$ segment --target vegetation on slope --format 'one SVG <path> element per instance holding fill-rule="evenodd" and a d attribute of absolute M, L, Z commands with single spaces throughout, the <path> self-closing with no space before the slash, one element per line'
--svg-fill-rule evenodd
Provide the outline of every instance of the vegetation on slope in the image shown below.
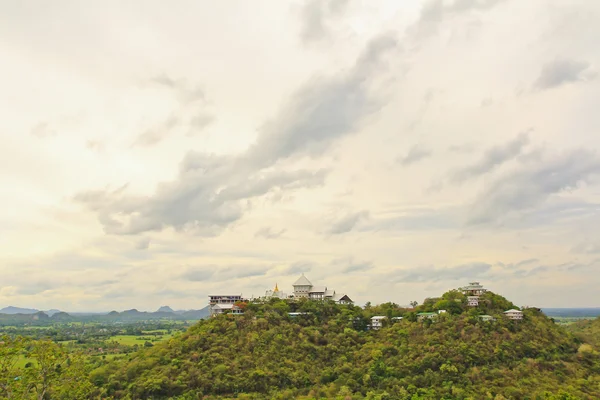
<path fill-rule="evenodd" d="M 591 345 L 596 351 L 600 351 L 600 317 L 592 320 L 581 320 L 571 324 L 567 325 L 567 329 L 586 344 Z"/>
<path fill-rule="evenodd" d="M 578 351 L 580 342 L 537 310 L 526 310 L 523 322 L 503 319 L 502 312 L 515 306 L 500 296 L 490 293 L 483 295 L 480 308 L 469 309 L 462 294 L 453 290 L 438 299 L 430 299 L 415 310 L 402 309 L 392 304 L 364 308 L 306 301 L 297 303 L 274 301 L 263 305 L 249 304 L 243 316 L 225 315 L 199 323 L 180 336 L 134 354 L 124 362 L 110 362 L 94 371 L 90 377 L 104 398 L 130 399 L 161 398 L 188 399 L 292 399 L 505 399 L 585 399 L 600 398 L 600 363 L 596 353 Z M 385 327 L 378 331 L 365 330 L 371 315 L 384 315 L 389 317 Z M 416 313 L 442 308 L 448 311 L 434 320 L 417 321 Z M 496 315 L 496 322 L 482 322 L 478 314 Z M 287 315 L 291 311 L 310 313 L 294 317 Z M 393 323 L 393 316 L 403 316 L 404 320 Z"/>

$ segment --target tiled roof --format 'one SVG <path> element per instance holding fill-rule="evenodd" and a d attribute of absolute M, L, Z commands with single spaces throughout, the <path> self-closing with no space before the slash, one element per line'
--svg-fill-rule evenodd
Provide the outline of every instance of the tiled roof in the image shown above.
<path fill-rule="evenodd" d="M 312 286 L 312 284 L 302 273 L 302 276 L 292 285 L 295 286 Z"/>

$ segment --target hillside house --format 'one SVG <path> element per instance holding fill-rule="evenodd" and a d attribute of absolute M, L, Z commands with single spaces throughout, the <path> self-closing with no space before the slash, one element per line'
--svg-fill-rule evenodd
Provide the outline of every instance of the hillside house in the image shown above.
<path fill-rule="evenodd" d="M 489 315 L 479 315 L 479 319 L 483 321 L 493 321 L 495 320 L 494 317 L 493 317 Z"/>
<path fill-rule="evenodd" d="M 239 295 L 209 295 L 209 303 L 210 315 L 214 316 L 228 312 L 232 314 L 243 314 L 243 312 L 240 308 L 235 305 L 235 303 L 244 301 L 241 294 Z"/>
<path fill-rule="evenodd" d="M 420 312 L 422 313 L 417 313 L 417 317 L 418 321 L 423 321 L 425 318 L 432 319 L 432 320 L 438 317 L 438 313 L 434 312 Z"/>
<path fill-rule="evenodd" d="M 507 311 L 505 311 L 504 314 L 508 319 L 515 320 L 522 320 L 523 318 L 523 312 L 519 310 L 513 309 Z"/>
<path fill-rule="evenodd" d="M 373 316 L 371 319 L 371 329 L 376 330 L 378 330 L 382 328 L 383 326 L 383 321 L 388 317 L 384 316 Z"/>
<path fill-rule="evenodd" d="M 467 299 L 467 305 L 471 307 L 475 307 L 479 305 L 479 296 L 468 296 Z"/>

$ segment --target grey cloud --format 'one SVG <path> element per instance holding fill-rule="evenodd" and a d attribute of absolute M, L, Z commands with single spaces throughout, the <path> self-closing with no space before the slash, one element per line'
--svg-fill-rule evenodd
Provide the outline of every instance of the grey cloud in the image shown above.
<path fill-rule="evenodd" d="M 374 268 L 373 262 L 363 261 L 357 261 L 352 257 L 344 257 L 346 258 L 335 259 L 330 263 L 335 266 L 342 267 L 341 272 L 348 273 L 366 271 Z"/>
<path fill-rule="evenodd" d="M 358 211 L 360 212 L 353 213 L 343 217 L 335 222 L 327 229 L 327 233 L 335 235 L 340 234 L 346 233 L 352 231 L 358 223 L 365 219 L 369 218 L 369 213 L 366 211 Z"/>
<path fill-rule="evenodd" d="M 285 227 L 279 230 L 275 230 L 274 231 L 272 227 L 264 227 L 260 229 L 255 233 L 255 237 L 261 237 L 267 239 L 275 239 L 281 237 L 286 231 Z"/>
<path fill-rule="evenodd" d="M 581 61 L 565 59 L 556 59 L 547 63 L 543 66 L 539 76 L 534 84 L 534 89 L 543 90 L 554 88 L 564 84 L 590 80 L 594 78 L 595 74 L 591 69 L 591 65 L 585 61 Z"/>
<path fill-rule="evenodd" d="M 138 136 L 132 145 L 137 146 L 152 146 L 157 144 L 172 134 L 175 130 L 189 126 L 188 136 L 192 136 L 203 130 L 214 122 L 216 117 L 206 110 L 206 97 L 204 89 L 198 85 L 193 85 L 182 79 L 178 80 L 172 78 L 165 74 L 163 74 L 150 79 L 149 83 L 166 88 L 174 94 L 178 101 L 179 106 L 173 111 L 169 117 L 152 127 L 147 129 Z"/>
<path fill-rule="evenodd" d="M 414 145 L 416 146 L 411 147 L 409 151 L 405 156 L 398 158 L 398 162 L 403 166 L 408 166 L 431 156 L 433 151 L 421 147 L 418 145 Z"/>
<path fill-rule="evenodd" d="M 358 230 L 362 231 L 412 231 L 435 230 L 460 229 L 461 225 L 461 210 L 457 208 L 453 207 L 452 208 L 432 209 L 415 209 L 399 210 L 390 216 L 374 216 Z"/>
<path fill-rule="evenodd" d="M 212 266 L 207 268 L 190 268 L 185 271 L 181 276 L 183 279 L 195 282 L 205 281 L 211 278 L 214 274 L 216 268 Z"/>
<path fill-rule="evenodd" d="M 576 150 L 548 160 L 523 164 L 516 170 L 496 180 L 482 193 L 478 196 L 469 211 L 468 223 L 473 225 L 491 223 L 513 213 L 519 213 L 530 210 L 546 201 L 550 196 L 576 187 L 600 172 L 600 160 L 596 154 L 585 150 Z"/>
<path fill-rule="evenodd" d="M 322 155 L 337 140 L 356 131 L 362 121 L 368 116 L 378 111 L 383 105 L 383 98 L 370 91 L 369 82 L 378 74 L 382 64 L 384 55 L 396 46 L 396 40 L 390 33 L 376 38 L 369 43 L 354 65 L 347 73 L 331 77 L 311 80 L 297 91 L 275 119 L 268 122 L 262 129 L 256 142 L 249 150 L 247 156 L 254 165 L 265 165 L 272 164 L 281 159 L 304 155 L 317 156 Z"/>
<path fill-rule="evenodd" d="M 316 266 L 314 263 L 306 261 L 300 261 L 289 265 L 280 272 L 284 275 L 295 275 L 308 272 L 312 270 Z"/>
<path fill-rule="evenodd" d="M 348 0 L 307 0 L 304 4 L 301 11 L 301 39 L 304 44 L 309 44 L 323 39 L 329 37 L 329 20 L 339 16 L 344 12 L 348 4 Z"/>
<path fill-rule="evenodd" d="M 579 244 L 571 249 L 571 252 L 575 253 L 590 254 L 599 254 L 600 252 L 600 243 L 596 242 L 597 243 L 591 242 L 585 242 Z"/>
<path fill-rule="evenodd" d="M 368 44 L 351 69 L 344 73 L 325 79 L 311 80 L 297 91 L 276 117 L 263 126 L 256 141 L 246 152 L 236 156 L 219 156 L 193 152 L 188 153 L 181 162 L 179 174 L 176 180 L 158 185 L 152 196 L 129 196 L 123 191 L 117 193 L 100 190 L 77 193 L 73 199 L 95 211 L 106 233 L 122 235 L 158 231 L 170 227 L 202 236 L 214 236 L 244 216 L 246 200 L 268 194 L 275 190 L 288 191 L 323 185 L 328 170 L 284 170 L 281 162 L 301 157 L 321 155 L 342 137 L 354 133 L 361 122 L 369 115 L 377 111 L 383 104 L 383 96 L 372 91 L 369 85 L 373 79 L 380 76 L 383 58 L 397 43 L 391 35 L 381 35 Z M 175 84 L 165 77 L 162 84 L 169 86 Z M 277 163 L 278 169 L 271 168 Z"/>
<path fill-rule="evenodd" d="M 522 260 L 516 264 L 517 267 L 521 267 L 525 265 L 528 265 L 532 263 L 538 262 L 539 260 L 535 258 L 531 258 L 531 259 Z"/>
<path fill-rule="evenodd" d="M 135 140 L 134 145 L 139 146 L 151 146 L 157 144 L 169 135 L 170 135 L 172 130 L 180 125 L 181 121 L 177 116 L 171 115 L 170 117 L 156 126 L 149 129 L 139 135 Z"/>
<path fill-rule="evenodd" d="M 151 242 L 149 238 L 142 238 L 135 244 L 135 248 L 139 250 L 145 250 L 149 248 Z"/>
<path fill-rule="evenodd" d="M 449 281 L 475 279 L 477 277 L 486 276 L 490 271 L 492 267 L 490 264 L 481 262 L 475 262 L 447 268 L 437 268 L 433 266 L 425 266 L 412 269 L 406 271 L 395 281 L 406 282 L 428 282 Z"/>
<path fill-rule="evenodd" d="M 527 132 L 525 132 L 520 134 L 514 139 L 502 146 L 497 146 L 487 149 L 481 159 L 475 163 L 459 170 L 454 173 L 452 179 L 455 182 L 462 182 L 471 178 L 479 176 L 488 173 L 502 164 L 518 156 L 529 142 L 529 137 Z"/>

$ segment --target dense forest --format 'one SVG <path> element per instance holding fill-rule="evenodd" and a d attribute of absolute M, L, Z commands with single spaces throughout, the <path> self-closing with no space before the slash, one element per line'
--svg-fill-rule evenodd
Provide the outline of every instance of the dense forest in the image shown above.
<path fill-rule="evenodd" d="M 12 374 L 3 374 L 0 398 L 11 390 L 15 399 L 90 399 L 336 399 L 595 399 L 600 398 L 600 363 L 597 329 L 572 334 L 536 309 L 525 309 L 522 321 L 507 320 L 502 312 L 515 306 L 499 295 L 488 293 L 482 296 L 479 307 L 467 308 L 465 298 L 459 291 L 450 291 L 439 298 L 426 300 L 423 304 L 412 309 L 405 309 L 391 303 L 361 307 L 324 302 L 274 300 L 264 304 L 244 304 L 244 315 L 224 315 L 199 322 L 180 335 L 127 355 L 119 360 L 101 359 L 85 364 L 77 355 L 61 353 L 61 346 L 46 344 L 45 352 L 53 352 L 50 378 L 45 397 L 39 397 L 41 362 L 35 360 L 37 346 L 45 341 L 23 341 L 12 346 L 0 346 L 0 351 L 19 348 L 32 358 L 28 371 L 14 381 Z M 386 316 L 381 330 L 367 329 L 372 315 Z M 433 318 L 418 319 L 418 312 L 447 310 Z M 491 315 L 496 321 L 483 321 L 478 317 L 483 314 Z M 80 379 L 88 382 L 73 389 L 72 383 Z M 61 374 L 70 378 L 61 383 Z"/>
<path fill-rule="evenodd" d="M 224 316 L 198 323 L 180 337 L 137 353 L 124 362 L 107 364 L 92 372 L 91 380 L 104 396 L 123 399 L 163 398 L 186 399 L 222 399 L 229 398 L 252 399 L 428 399 L 539 399 L 600 398 L 600 361 L 596 348 L 581 349 L 581 340 L 573 336 L 537 310 L 528 308 L 522 321 L 506 320 L 501 313 L 515 306 L 500 296 L 490 293 L 483 296 L 480 307 L 468 309 L 463 295 L 453 290 L 438 299 L 430 299 L 414 310 L 406 310 L 390 304 L 363 308 L 311 302 L 290 303 L 277 300 L 267 304 L 249 304 L 243 316 Z M 388 316 L 388 326 L 378 331 L 366 330 L 370 315 Z M 417 321 L 417 312 L 444 309 L 449 311 L 432 320 Z M 492 322 L 480 321 L 479 314 L 489 314 L 497 319 Z M 291 311 L 307 313 L 293 318 L 287 315 Z M 403 316 L 403 320 L 392 323 L 394 316 Z"/>

